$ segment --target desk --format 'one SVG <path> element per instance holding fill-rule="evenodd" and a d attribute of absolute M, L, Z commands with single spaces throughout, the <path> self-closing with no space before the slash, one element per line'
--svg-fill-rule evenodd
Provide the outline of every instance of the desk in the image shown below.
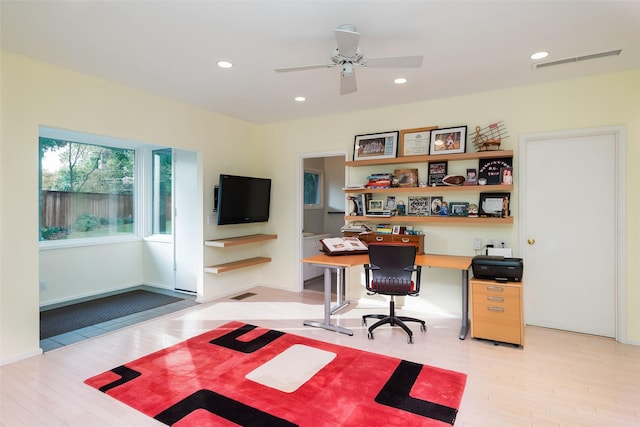
<path fill-rule="evenodd" d="M 332 312 L 331 303 L 331 268 L 344 270 L 344 268 L 367 264 L 369 260 L 367 254 L 330 256 L 325 254 L 320 254 L 303 259 L 300 261 L 324 267 L 324 317 L 323 322 L 309 321 L 304 321 L 304 325 L 310 326 L 321 327 L 325 329 L 352 335 L 353 331 L 331 324 L 330 317 Z M 469 327 L 468 309 L 469 301 L 469 268 L 471 267 L 472 257 L 463 256 L 435 255 L 424 254 L 416 256 L 416 265 L 427 267 L 454 269 L 461 271 L 462 301 L 462 323 L 458 339 L 465 340 Z M 340 287 L 337 292 L 340 293 Z"/>

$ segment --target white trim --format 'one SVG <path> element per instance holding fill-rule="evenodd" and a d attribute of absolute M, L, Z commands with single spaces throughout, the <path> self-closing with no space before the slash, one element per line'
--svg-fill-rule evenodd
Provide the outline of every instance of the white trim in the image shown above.
<path fill-rule="evenodd" d="M 40 251 L 54 250 L 59 249 L 90 246 L 105 245 L 110 245 L 142 241 L 141 237 L 131 234 L 133 235 L 120 235 L 91 238 L 87 238 L 64 240 L 51 240 L 38 242 Z"/>
<path fill-rule="evenodd" d="M 627 286 L 626 279 L 626 126 L 612 126 L 611 127 L 591 128 L 521 135 L 519 139 L 519 198 L 518 202 L 519 228 L 519 253 L 525 253 L 526 238 L 525 231 L 527 206 L 523 194 L 526 194 L 526 143 L 553 138 L 567 138 L 591 136 L 611 135 L 615 136 L 616 178 L 616 226 L 615 281 L 614 285 L 615 299 L 615 339 L 619 342 L 626 344 L 635 344 L 628 340 L 626 324 L 627 320 L 626 299 L 626 290 Z"/>

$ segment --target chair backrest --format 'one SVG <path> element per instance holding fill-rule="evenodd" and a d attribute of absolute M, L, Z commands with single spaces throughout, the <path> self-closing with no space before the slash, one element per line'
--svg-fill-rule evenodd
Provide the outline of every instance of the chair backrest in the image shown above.
<path fill-rule="evenodd" d="M 420 277 L 420 267 L 415 267 L 415 261 L 417 248 L 413 245 L 399 244 L 384 244 L 370 243 L 368 249 L 370 264 L 365 265 L 366 286 L 368 291 L 390 295 L 406 295 L 415 294 L 419 291 Z M 416 272 L 416 281 L 411 280 L 414 272 Z"/>

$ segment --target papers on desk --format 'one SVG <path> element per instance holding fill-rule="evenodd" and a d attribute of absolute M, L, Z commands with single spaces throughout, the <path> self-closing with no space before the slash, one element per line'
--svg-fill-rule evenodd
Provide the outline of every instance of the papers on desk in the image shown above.
<path fill-rule="evenodd" d="M 363 253 L 367 253 L 368 251 L 367 245 L 356 237 L 337 237 L 335 238 L 328 238 L 320 240 L 326 253 L 329 255 L 341 255 Z"/>

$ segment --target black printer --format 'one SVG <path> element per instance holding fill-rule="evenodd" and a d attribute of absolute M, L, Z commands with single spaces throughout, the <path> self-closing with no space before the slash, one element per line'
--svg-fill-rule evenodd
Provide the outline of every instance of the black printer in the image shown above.
<path fill-rule="evenodd" d="M 505 282 L 510 281 L 517 282 L 521 281 L 523 273 L 523 262 L 522 258 L 506 258 L 502 256 L 493 256 L 479 255 L 472 258 L 472 269 L 474 277 L 478 279 L 493 280 Z"/>

